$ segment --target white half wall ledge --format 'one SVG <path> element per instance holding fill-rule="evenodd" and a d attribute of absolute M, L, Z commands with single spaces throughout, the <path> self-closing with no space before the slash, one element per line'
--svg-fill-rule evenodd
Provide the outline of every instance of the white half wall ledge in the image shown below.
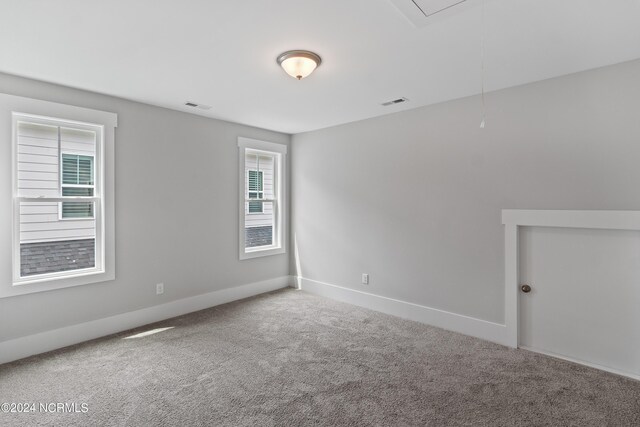
<path fill-rule="evenodd" d="M 44 332 L 0 342 L 0 364 L 6 363 L 34 355 L 62 348 L 90 340 L 125 331 L 134 328 L 242 299 L 291 286 L 291 276 L 282 276 L 276 278 L 223 289 L 200 295 L 189 297 L 142 309 L 113 316 Z"/>
<path fill-rule="evenodd" d="M 612 229 L 625 230 L 640 230 L 640 211 L 587 210 L 513 210 L 509 209 L 502 211 L 502 223 L 507 226 L 530 226 L 576 228 Z"/>
<path fill-rule="evenodd" d="M 508 338 L 506 345 L 513 347 L 519 347 L 519 289 L 519 227 L 551 227 L 620 230 L 640 230 L 640 211 L 598 210 L 531 210 L 503 209 L 502 214 L 502 222 L 504 226 L 504 239 L 505 299 L 505 324 Z M 628 376 L 629 374 L 563 356 L 562 359 Z M 556 355 L 544 353 L 555 357 Z"/>
<path fill-rule="evenodd" d="M 421 305 L 382 296 L 301 277 L 295 277 L 300 289 L 314 294 L 391 315 L 441 328 L 447 330 L 482 339 L 507 346 L 512 346 L 505 325 Z"/>

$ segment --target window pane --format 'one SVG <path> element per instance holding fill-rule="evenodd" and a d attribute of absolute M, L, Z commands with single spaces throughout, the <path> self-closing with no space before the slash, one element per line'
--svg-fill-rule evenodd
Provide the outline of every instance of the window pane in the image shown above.
<path fill-rule="evenodd" d="M 89 197 L 93 196 L 93 188 L 69 187 L 63 187 L 62 190 L 62 195 L 64 196 Z"/>
<path fill-rule="evenodd" d="M 78 184 L 78 171 L 77 166 L 78 156 L 73 155 L 63 154 L 62 157 L 62 171 L 63 175 L 62 184 Z"/>
<path fill-rule="evenodd" d="M 62 154 L 62 175 L 63 173 L 62 182 L 64 184 L 77 185 L 93 185 L 93 157 L 80 155 Z"/>
<path fill-rule="evenodd" d="M 93 202 L 62 202 L 62 218 L 93 218 Z"/>
<path fill-rule="evenodd" d="M 248 151 L 245 157 L 245 171 L 247 179 L 246 188 L 247 199 L 257 199 L 259 200 L 245 202 L 245 248 L 255 248 L 274 245 L 275 214 L 273 202 L 261 201 L 260 199 L 274 199 L 274 186 L 275 157 L 269 154 L 252 152 Z"/>
<path fill-rule="evenodd" d="M 18 261 L 15 274 L 17 283 L 21 278 L 32 279 L 46 278 L 49 274 L 69 272 L 72 277 L 75 271 L 101 267 L 100 248 L 96 248 L 101 227 L 94 216 L 99 202 L 68 199 L 74 197 L 91 197 L 102 193 L 98 187 L 94 188 L 97 171 L 95 161 L 98 145 L 101 140 L 99 129 L 89 125 L 80 125 L 76 128 L 68 127 L 68 123 L 51 119 L 34 119 L 16 113 L 14 147 L 16 151 L 17 187 L 17 196 L 25 199 L 18 202 L 15 221 L 16 257 Z M 54 201 L 44 202 L 39 198 L 49 198 Z"/>
<path fill-rule="evenodd" d="M 51 202 L 21 202 L 20 207 L 20 271 L 21 277 L 89 268 L 95 267 L 95 220 L 91 219 L 75 221 L 59 221 L 59 203 Z M 83 202 L 83 209 L 87 212 L 87 204 L 91 205 L 89 209 L 93 212 L 93 202 Z"/>
<path fill-rule="evenodd" d="M 248 187 L 249 191 L 263 191 L 263 171 L 250 170 L 248 175 L 249 179 Z"/>
<path fill-rule="evenodd" d="M 263 202 L 250 202 L 249 201 L 248 206 L 249 213 L 263 213 Z"/>
<path fill-rule="evenodd" d="M 78 184 L 83 185 L 93 185 L 93 158 L 86 156 L 78 156 Z"/>
<path fill-rule="evenodd" d="M 273 202 L 261 201 L 252 202 L 246 202 L 245 229 L 245 247 L 252 248 L 263 246 L 269 246 L 273 244 L 274 240 L 274 213 Z"/>

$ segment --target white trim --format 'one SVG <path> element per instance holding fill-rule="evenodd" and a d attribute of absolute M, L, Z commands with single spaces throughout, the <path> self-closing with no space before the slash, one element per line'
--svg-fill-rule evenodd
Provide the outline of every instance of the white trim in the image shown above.
<path fill-rule="evenodd" d="M 508 333 L 508 345 L 512 347 L 518 347 L 519 315 L 519 275 L 518 254 L 519 248 L 518 227 L 525 226 L 576 228 L 630 230 L 640 230 L 640 211 L 572 210 L 513 210 L 507 209 L 502 211 L 502 222 L 505 227 L 505 248 L 504 252 L 505 274 L 505 322 Z M 575 361 L 579 363 L 587 364 L 585 362 Z M 600 368 L 595 365 L 588 365 Z"/>
<path fill-rule="evenodd" d="M 513 225 L 505 225 L 504 237 L 505 245 L 504 260 L 505 276 L 505 286 L 504 290 L 505 306 L 504 313 L 508 339 L 506 345 L 517 349 L 518 341 L 518 315 L 519 309 L 518 288 L 519 280 L 518 265 L 519 247 L 517 226 Z"/>
<path fill-rule="evenodd" d="M 114 128 L 118 126 L 118 115 L 114 113 L 70 105 L 11 95 L 0 93 L 2 99 L 2 103 L 11 105 L 12 111 L 30 111 L 30 113 L 21 114 L 22 116 L 43 119 L 52 118 L 57 122 L 61 121 L 67 124 L 75 127 L 80 126 L 86 126 L 93 127 L 97 121 L 105 126 Z M 52 111 L 55 111 L 55 116 L 50 115 Z"/>
<path fill-rule="evenodd" d="M 618 375 L 628 377 L 640 381 L 640 376 L 635 374 L 601 365 L 573 358 L 542 350 L 532 348 L 525 346 L 519 346 L 520 349 L 528 351 L 563 360 L 578 364 L 612 373 Z"/>
<path fill-rule="evenodd" d="M 19 202 L 51 202 L 74 201 L 78 201 L 99 202 L 101 197 L 85 196 L 59 196 L 57 197 L 38 197 L 34 198 L 30 197 L 16 197 L 15 200 Z"/>
<path fill-rule="evenodd" d="M 287 253 L 288 238 L 287 213 L 287 145 L 274 143 L 242 137 L 238 137 L 238 215 L 239 219 L 238 226 L 238 252 L 240 261 L 260 257 Z M 274 157 L 274 167 L 273 188 L 274 196 L 272 201 L 273 205 L 274 224 L 273 231 L 273 244 L 269 246 L 252 248 L 245 248 L 245 207 L 247 191 L 245 164 L 247 150 L 261 152 Z"/>
<path fill-rule="evenodd" d="M 95 216 L 89 217 L 67 217 L 65 218 L 61 217 L 62 206 L 60 205 L 65 202 L 69 202 L 66 200 L 63 202 L 59 202 L 58 210 L 59 214 L 58 221 L 70 222 L 77 221 L 88 221 L 95 220 Z"/>
<path fill-rule="evenodd" d="M 57 329 L 0 342 L 0 364 L 16 360 L 33 355 L 61 348 L 89 340 L 94 339 L 163 320 L 237 300 L 290 286 L 290 276 L 283 276 L 272 279 L 224 289 L 211 292 L 206 294 L 180 299 L 163 304 L 109 317 Z"/>
<path fill-rule="evenodd" d="M 283 144 L 275 143 L 259 140 L 243 137 L 238 137 L 238 147 L 264 151 L 268 153 L 271 152 L 276 152 L 282 154 L 287 154 L 287 146 Z"/>
<path fill-rule="evenodd" d="M 299 289 L 298 280 L 298 276 L 293 275 L 289 275 L 291 276 L 288 276 L 289 284 L 288 286 L 294 289 Z"/>
<path fill-rule="evenodd" d="M 507 329 L 504 325 L 421 305 L 369 293 L 326 283 L 297 276 L 297 281 L 300 285 L 300 289 L 318 295 L 403 318 L 427 324 L 448 330 L 494 342 L 499 344 L 508 345 L 508 338 Z"/>
<path fill-rule="evenodd" d="M 640 211 L 575 210 L 508 210 L 502 210 L 502 223 L 506 225 L 527 226 L 561 227 L 568 228 L 618 229 L 619 230 L 640 230 Z"/>

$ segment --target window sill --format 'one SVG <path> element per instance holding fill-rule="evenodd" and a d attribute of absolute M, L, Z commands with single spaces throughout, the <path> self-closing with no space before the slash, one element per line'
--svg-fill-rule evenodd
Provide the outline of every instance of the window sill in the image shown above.
<path fill-rule="evenodd" d="M 267 247 L 263 249 L 256 249 L 250 250 L 244 249 L 240 254 L 240 260 L 244 260 L 249 259 L 261 257 L 281 254 L 285 254 L 287 250 L 283 247 Z"/>
<path fill-rule="evenodd" d="M 0 298 L 2 298 L 60 289 L 114 280 L 116 274 L 107 271 L 94 269 L 88 269 L 84 270 L 78 270 L 76 274 L 72 275 L 47 276 L 41 277 L 34 276 L 32 279 L 26 278 L 14 281 L 11 287 L 4 288 L 0 288 Z"/>

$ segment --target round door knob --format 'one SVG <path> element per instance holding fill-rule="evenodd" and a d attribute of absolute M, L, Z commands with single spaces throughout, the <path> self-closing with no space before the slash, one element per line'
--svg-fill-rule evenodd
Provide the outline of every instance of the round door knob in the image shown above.
<path fill-rule="evenodd" d="M 525 293 L 527 293 L 531 292 L 532 288 L 529 285 L 525 284 L 521 286 L 521 291 Z"/>

